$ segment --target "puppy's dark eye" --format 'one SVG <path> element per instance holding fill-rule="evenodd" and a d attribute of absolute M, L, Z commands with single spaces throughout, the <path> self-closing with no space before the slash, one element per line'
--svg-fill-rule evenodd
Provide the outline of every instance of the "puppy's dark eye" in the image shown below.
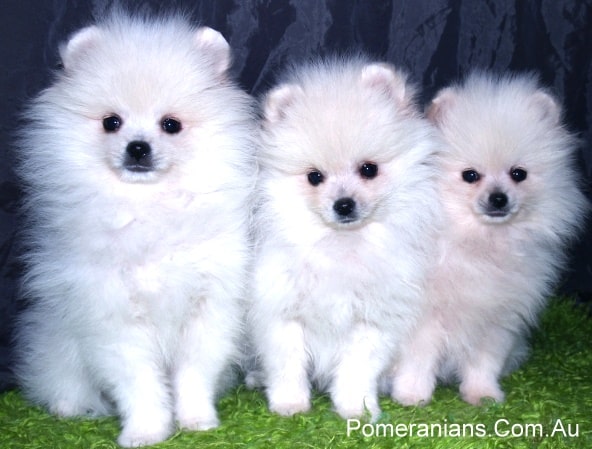
<path fill-rule="evenodd" d="M 312 186 L 317 186 L 321 183 L 323 182 L 324 178 L 323 174 L 318 171 L 314 170 L 310 172 L 307 174 L 308 181 Z"/>
<path fill-rule="evenodd" d="M 527 178 L 527 171 L 521 168 L 514 168 L 510 171 L 510 175 L 511 179 L 517 183 L 519 183 L 523 181 Z"/>
<path fill-rule="evenodd" d="M 480 180 L 481 176 L 478 172 L 472 169 L 469 169 L 462 172 L 462 179 L 466 182 L 471 184 L 476 182 Z"/>
<path fill-rule="evenodd" d="M 114 114 L 108 116 L 104 118 L 102 123 L 103 127 L 106 132 L 115 132 L 121 127 L 122 123 L 122 121 L 120 117 Z"/>
<path fill-rule="evenodd" d="M 182 127 L 181 122 L 173 118 L 168 117 L 163 119 L 161 125 L 163 130 L 167 133 L 171 134 L 175 134 L 181 131 Z"/>
<path fill-rule="evenodd" d="M 365 163 L 360 167 L 359 171 L 360 175 L 364 178 L 368 179 L 372 179 L 376 177 L 378 173 L 378 167 L 376 164 L 372 163 Z"/>

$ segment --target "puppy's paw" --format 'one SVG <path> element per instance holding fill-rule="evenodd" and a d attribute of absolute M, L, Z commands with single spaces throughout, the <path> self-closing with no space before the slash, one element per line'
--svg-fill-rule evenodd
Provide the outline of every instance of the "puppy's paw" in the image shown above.
<path fill-rule="evenodd" d="M 151 414 L 147 413 L 136 413 L 124 421 L 122 432 L 118 438 L 118 444 L 123 447 L 137 447 L 155 444 L 166 440 L 172 433 L 174 428 L 171 414 L 165 410 L 158 410 Z"/>
<path fill-rule="evenodd" d="M 477 406 L 482 405 L 482 401 L 487 398 L 493 399 L 497 402 L 503 402 L 505 397 L 503 392 L 497 383 L 467 384 L 466 382 L 462 382 L 460 386 L 460 391 L 462 399 L 468 403 Z"/>
<path fill-rule="evenodd" d="M 291 416 L 298 413 L 303 413 L 309 411 L 311 406 L 310 401 L 310 395 L 308 391 L 288 391 L 284 389 L 281 390 L 277 389 L 274 391 L 268 393 L 269 401 L 269 409 L 273 412 L 283 416 Z"/>
<path fill-rule="evenodd" d="M 94 410 L 81 404 L 77 402 L 65 399 L 57 401 L 48 408 L 51 413 L 61 417 L 85 416 L 95 416 Z"/>
<path fill-rule="evenodd" d="M 407 406 L 427 405 L 431 400 L 433 392 L 435 387 L 434 382 L 431 382 L 420 376 L 404 376 L 400 375 L 395 377 L 392 387 L 391 395 L 392 399 L 402 405 Z"/>
<path fill-rule="evenodd" d="M 212 429 L 218 427 L 220 423 L 215 409 L 211 404 L 206 407 L 195 407 L 191 410 L 177 411 L 177 418 L 179 425 L 182 429 L 194 431 L 202 431 Z"/>
<path fill-rule="evenodd" d="M 337 395 L 333 394 L 332 400 L 336 411 L 343 419 L 356 418 L 361 418 L 366 417 L 371 422 L 375 422 L 379 417 L 381 413 L 377 398 L 376 396 L 371 395 L 361 396 L 363 395 L 341 394 Z"/>
<path fill-rule="evenodd" d="M 159 426 L 155 427 L 146 425 L 144 426 L 134 426 L 127 425 L 123 429 L 117 441 L 120 446 L 125 447 L 138 447 L 156 444 L 165 440 L 172 434 L 172 426 Z"/>
<path fill-rule="evenodd" d="M 408 391 L 406 392 L 392 392 L 392 399 L 401 405 L 406 406 L 424 406 L 430 403 L 432 397 L 431 393 L 425 394 L 426 393 Z"/>

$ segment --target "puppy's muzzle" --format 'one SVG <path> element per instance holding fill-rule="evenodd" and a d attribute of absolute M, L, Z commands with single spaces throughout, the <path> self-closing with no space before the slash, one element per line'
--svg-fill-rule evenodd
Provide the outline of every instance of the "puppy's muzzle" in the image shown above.
<path fill-rule="evenodd" d="M 348 223 L 357 220 L 358 216 L 356 208 L 356 202 L 352 198 L 348 197 L 344 197 L 339 199 L 335 201 L 333 205 L 333 209 L 336 214 L 337 220 L 342 223 Z"/>
<path fill-rule="evenodd" d="M 503 192 L 499 191 L 495 191 L 490 194 L 488 198 L 486 213 L 492 217 L 502 217 L 506 216 L 509 212 L 509 200 L 507 195 Z"/>
<path fill-rule="evenodd" d="M 146 141 L 132 141 L 127 145 L 124 163 L 124 168 L 129 171 L 136 172 L 143 172 L 152 171 L 154 167 L 153 164 L 152 151 L 151 147 Z"/>

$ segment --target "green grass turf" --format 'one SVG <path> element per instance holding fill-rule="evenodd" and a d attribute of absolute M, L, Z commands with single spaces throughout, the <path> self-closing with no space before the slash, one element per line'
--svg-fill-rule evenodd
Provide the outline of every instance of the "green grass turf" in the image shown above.
<path fill-rule="evenodd" d="M 569 300 L 555 300 L 549 306 L 532 338 L 533 352 L 526 365 L 501 382 L 508 398 L 504 404 L 490 402 L 480 407 L 469 406 L 459 399 L 455 388 L 439 387 L 431 404 L 422 408 L 403 408 L 386 398 L 382 400 L 383 413 L 377 425 L 347 433 L 347 423 L 332 412 L 329 399 L 323 395 L 315 395 L 312 412 L 290 418 L 284 418 L 268 413 L 263 393 L 239 387 L 228 394 L 218 403 L 222 425 L 216 430 L 196 433 L 178 432 L 171 439 L 153 447 L 178 449 L 251 448 L 408 448 L 510 448 L 514 449 L 533 448 L 592 448 L 592 320 L 584 309 L 575 307 Z M 116 418 L 90 419 L 60 419 L 49 415 L 41 409 L 27 404 L 17 390 L 0 394 L 0 448 L 31 448 L 54 449 L 85 448 L 104 449 L 117 447 L 115 440 L 119 432 L 119 424 Z M 476 435 L 470 436 L 471 428 Z"/>

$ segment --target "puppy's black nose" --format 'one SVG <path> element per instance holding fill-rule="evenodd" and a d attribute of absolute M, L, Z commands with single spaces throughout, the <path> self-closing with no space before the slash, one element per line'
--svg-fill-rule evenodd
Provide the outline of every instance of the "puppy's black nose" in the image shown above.
<path fill-rule="evenodd" d="M 494 192 L 492 193 L 491 193 L 488 200 L 490 205 L 495 209 L 500 210 L 506 207 L 508 203 L 508 198 L 506 194 L 502 192 Z"/>
<path fill-rule="evenodd" d="M 143 141 L 131 141 L 127 146 L 126 151 L 129 157 L 130 157 L 134 160 L 139 163 L 143 159 L 150 155 L 151 151 L 151 147 L 147 142 Z"/>
<path fill-rule="evenodd" d="M 339 199 L 334 203 L 333 208 L 336 213 L 341 217 L 346 217 L 350 215 L 354 212 L 356 205 L 355 201 L 351 198 L 347 197 Z"/>
<path fill-rule="evenodd" d="M 125 169 L 132 172 L 146 172 L 154 170 L 152 152 L 150 144 L 144 141 L 137 140 L 129 143 L 126 148 L 126 152 L 124 162 L 123 164 Z"/>

